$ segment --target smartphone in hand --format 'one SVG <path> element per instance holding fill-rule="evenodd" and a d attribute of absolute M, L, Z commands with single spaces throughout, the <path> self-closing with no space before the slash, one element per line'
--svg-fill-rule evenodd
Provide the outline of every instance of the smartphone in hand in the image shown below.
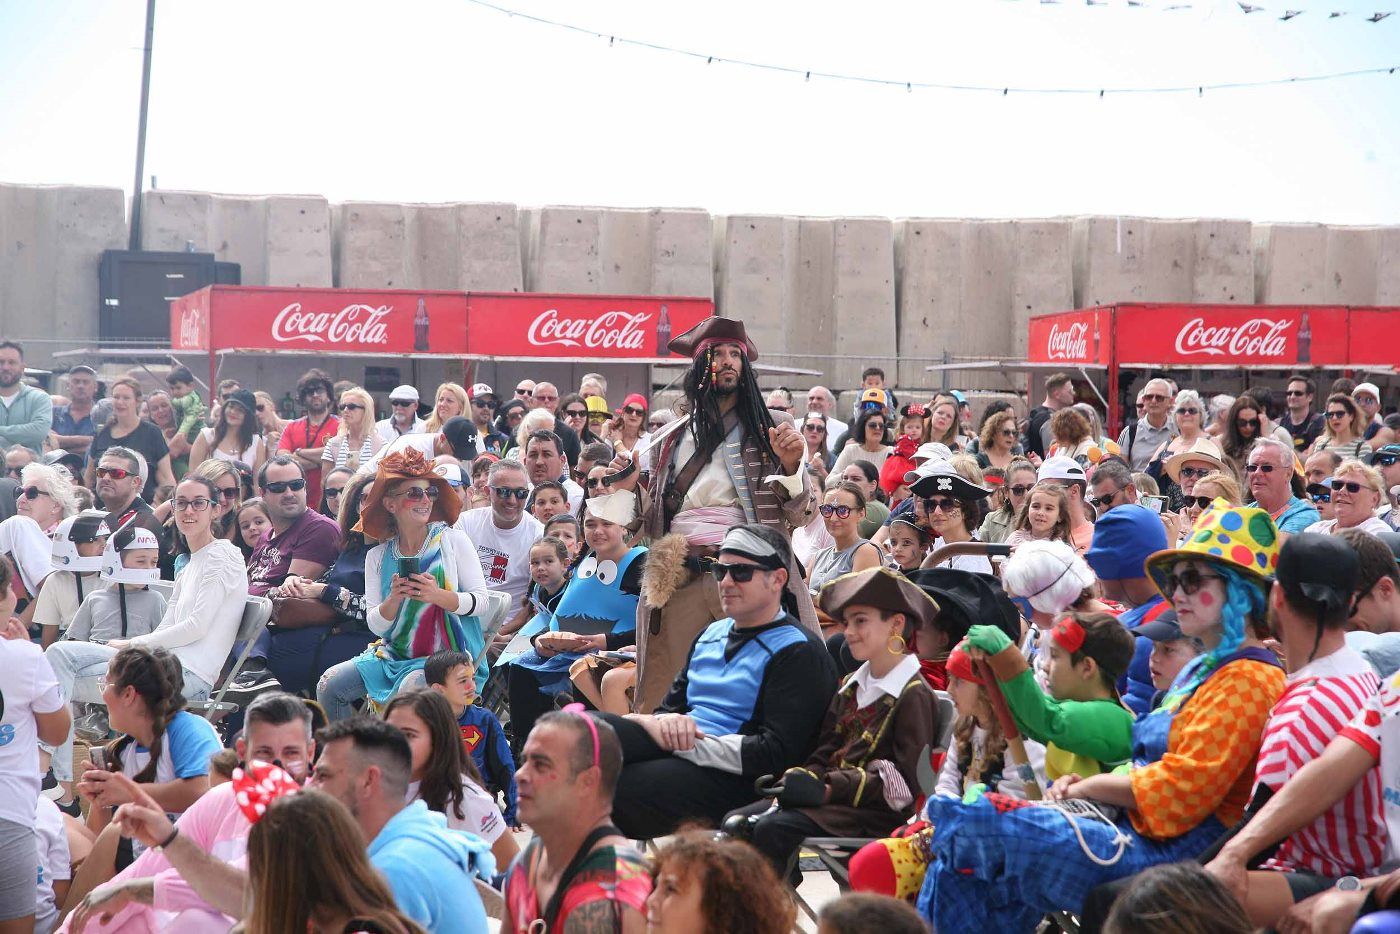
<path fill-rule="evenodd" d="M 90 759 L 95 769 L 103 771 L 110 771 L 110 765 L 106 749 L 102 747 L 91 747 L 89 751 Z"/>
<path fill-rule="evenodd" d="M 420 560 L 418 556 L 402 557 L 397 559 L 397 576 L 406 579 L 416 574 L 420 573 Z"/>

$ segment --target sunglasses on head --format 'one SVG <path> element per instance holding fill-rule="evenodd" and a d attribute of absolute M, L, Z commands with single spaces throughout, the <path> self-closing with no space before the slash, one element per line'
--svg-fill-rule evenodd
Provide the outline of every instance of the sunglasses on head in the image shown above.
<path fill-rule="evenodd" d="M 1328 480 L 1328 484 L 1334 492 L 1346 491 L 1353 494 L 1359 493 L 1363 488 L 1367 488 L 1361 483 L 1354 481 L 1347 481 L 1335 478 Z"/>
<path fill-rule="evenodd" d="M 18 499 L 22 497 L 31 501 L 37 499 L 39 495 L 52 496 L 48 491 L 42 490 L 35 486 L 31 486 L 23 489 L 17 488 L 14 492 L 15 498 Z"/>
<path fill-rule="evenodd" d="M 417 502 L 426 499 L 430 501 L 437 499 L 440 493 L 437 486 L 431 486 L 425 487 L 411 486 L 403 489 L 394 494 L 405 500 L 412 502 Z"/>
<path fill-rule="evenodd" d="M 1217 575 L 1203 573 L 1195 568 L 1188 568 L 1180 572 L 1170 574 L 1163 580 L 1161 589 L 1167 600 L 1171 601 L 1179 588 L 1185 595 L 1192 595 L 1199 591 L 1206 581 L 1222 579 Z"/>
<path fill-rule="evenodd" d="M 820 514 L 825 518 L 830 518 L 835 516 L 841 519 L 849 518 L 852 512 L 852 507 L 841 505 L 824 504 L 819 507 Z"/>
<path fill-rule="evenodd" d="M 721 582 L 725 580 L 726 576 L 731 576 L 736 583 L 747 583 L 751 581 L 755 573 L 763 569 L 756 565 L 736 564 L 715 561 L 710 564 L 711 572 L 717 581 Z"/>
<path fill-rule="evenodd" d="M 528 498 L 530 493 L 530 489 L 523 487 L 516 488 L 502 487 L 492 487 L 492 492 L 503 499 L 507 499 L 513 496 L 522 502 Z"/>
<path fill-rule="evenodd" d="M 263 484 L 263 489 L 267 492 L 280 495 L 290 489 L 292 491 L 300 491 L 306 488 L 307 482 L 303 477 L 288 481 L 278 481 L 268 482 Z"/>
<path fill-rule="evenodd" d="M 98 467 L 95 472 L 97 477 L 120 480 L 135 475 L 130 471 L 122 468 Z M 18 469 L 11 472 L 18 472 Z"/>
<path fill-rule="evenodd" d="M 1196 506 L 1202 510 L 1208 509 L 1213 500 L 1212 497 L 1204 496 L 1183 496 L 1183 502 L 1186 507 Z"/>

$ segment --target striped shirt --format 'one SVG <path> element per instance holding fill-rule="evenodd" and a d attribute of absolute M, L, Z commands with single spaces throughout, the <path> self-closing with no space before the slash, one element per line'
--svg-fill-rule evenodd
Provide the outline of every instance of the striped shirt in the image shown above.
<path fill-rule="evenodd" d="M 1320 755 L 1332 739 L 1352 722 L 1376 693 L 1378 680 L 1373 669 L 1357 652 L 1344 647 L 1301 668 L 1289 676 L 1284 693 L 1275 706 L 1266 726 L 1256 769 L 1256 787 L 1261 784 L 1276 793 L 1297 770 Z M 1334 878 L 1349 875 L 1372 875 L 1383 862 L 1387 836 L 1383 813 L 1379 770 L 1373 769 L 1319 819 L 1288 837 L 1264 867 L 1277 870 L 1302 870 Z"/>

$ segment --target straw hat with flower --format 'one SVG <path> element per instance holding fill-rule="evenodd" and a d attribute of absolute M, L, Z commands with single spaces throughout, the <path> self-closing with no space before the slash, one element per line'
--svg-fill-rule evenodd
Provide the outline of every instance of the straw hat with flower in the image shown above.
<path fill-rule="evenodd" d="M 365 498 L 356 530 L 377 541 L 385 541 L 394 536 L 393 518 L 384 505 L 384 498 L 391 492 L 397 492 L 400 480 L 423 480 L 437 489 L 438 495 L 429 517 L 429 522 L 440 521 L 452 525 L 457 519 L 461 510 L 461 503 L 455 491 L 444 477 L 433 472 L 433 464 L 416 448 L 390 454 L 379 462 L 371 491 Z"/>

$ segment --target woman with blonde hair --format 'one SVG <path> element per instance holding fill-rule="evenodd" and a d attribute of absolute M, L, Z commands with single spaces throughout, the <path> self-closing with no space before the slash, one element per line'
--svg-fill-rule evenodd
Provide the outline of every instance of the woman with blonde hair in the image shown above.
<path fill-rule="evenodd" d="M 469 398 L 467 392 L 461 385 L 451 382 L 444 382 L 436 389 L 434 409 L 425 424 L 425 432 L 435 433 L 441 430 L 443 424 L 449 419 L 455 416 L 468 414 Z"/>
<path fill-rule="evenodd" d="M 1349 528 L 1355 528 L 1373 535 L 1391 531 L 1388 525 L 1375 515 L 1375 510 L 1386 501 L 1386 487 L 1381 474 L 1374 468 L 1354 459 L 1343 460 L 1335 470 L 1332 478 L 1324 482 L 1330 487 L 1333 518 L 1321 520 L 1307 527 L 1304 531 L 1325 534 L 1335 534 Z"/>
<path fill-rule="evenodd" d="M 939 395 L 933 401 L 930 407 L 929 424 L 929 441 L 944 443 L 953 452 L 964 450 L 970 445 L 971 439 L 959 434 L 959 403 L 953 396 Z"/>
<path fill-rule="evenodd" d="M 281 435 L 287 423 L 279 415 L 275 401 L 270 394 L 262 390 L 254 391 L 256 415 L 259 429 L 264 436 L 265 446 L 268 450 L 277 450 Z"/>
<path fill-rule="evenodd" d="M 1196 481 L 1192 494 L 1183 496 L 1184 506 L 1178 523 L 1177 540 L 1183 545 L 1189 538 L 1197 520 L 1216 498 L 1223 498 L 1233 507 L 1243 506 L 1243 492 L 1237 480 L 1226 471 L 1222 470 L 1210 473 Z"/>
<path fill-rule="evenodd" d="M 324 792 L 309 789 L 274 799 L 262 817 L 251 827 L 247 843 L 248 879 L 253 899 L 245 930 L 249 934 L 282 934 L 288 932 L 315 934 L 339 934 L 346 931 L 373 931 L 385 934 L 421 934 L 423 929 L 398 909 L 391 888 L 369 860 L 361 830 L 349 812 L 339 801 Z"/>
<path fill-rule="evenodd" d="M 78 513 L 78 504 L 72 483 L 55 467 L 36 462 L 32 462 L 21 469 L 20 486 L 16 491 L 16 513 L 31 517 L 46 534 L 51 534 L 56 526 L 64 519 Z"/>
<path fill-rule="evenodd" d="M 332 468 L 345 468 L 355 472 L 360 466 L 370 463 L 374 455 L 385 442 L 375 429 L 375 409 L 373 399 L 367 391 L 359 387 L 354 387 L 342 393 L 338 409 L 339 427 L 335 436 L 326 444 L 322 456 L 323 470 L 328 472 Z M 438 428 L 428 429 L 437 432 Z"/>

